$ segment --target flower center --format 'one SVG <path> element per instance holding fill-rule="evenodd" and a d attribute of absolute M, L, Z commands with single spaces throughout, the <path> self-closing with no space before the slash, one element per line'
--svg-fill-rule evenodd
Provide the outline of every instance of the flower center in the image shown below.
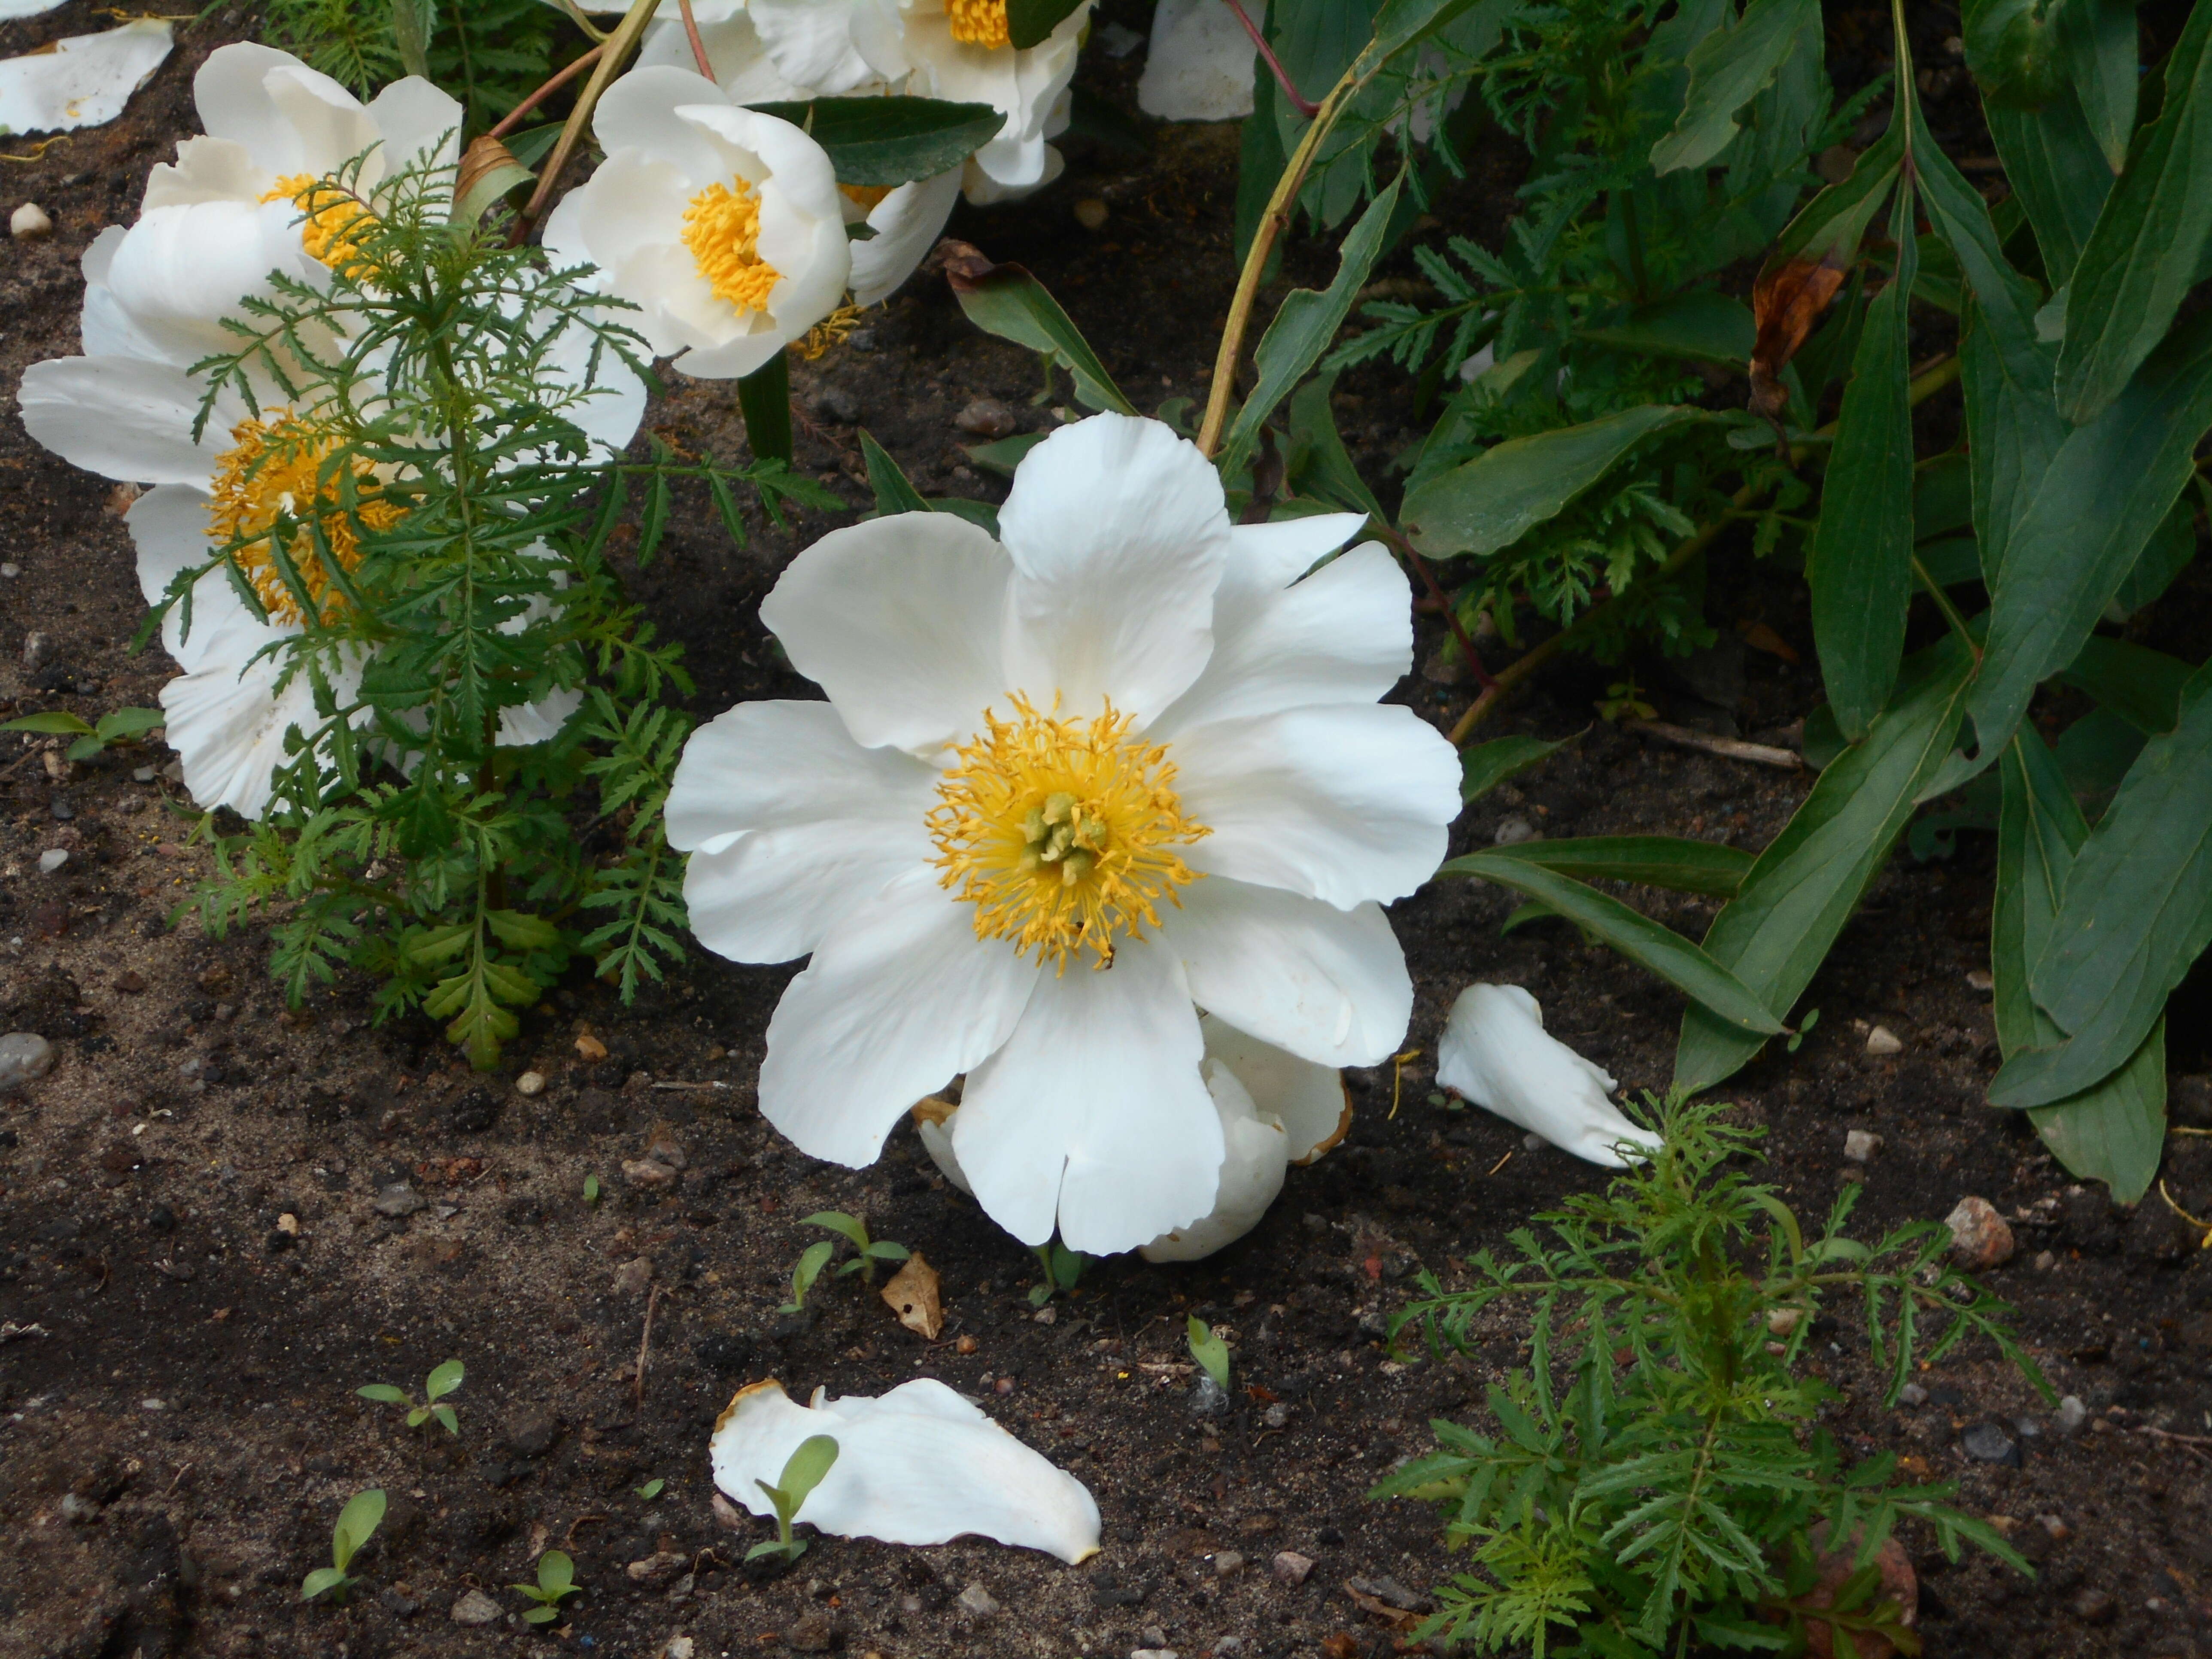
<path fill-rule="evenodd" d="M 927 821 L 944 884 L 975 905 L 975 929 L 980 939 L 1008 938 L 1064 973 L 1070 956 L 1088 947 L 1102 969 L 1111 965 L 1117 937 L 1141 937 L 1140 923 L 1158 927 L 1157 900 L 1180 904 L 1175 890 L 1197 878 L 1174 850 L 1212 832 L 1185 817 L 1171 786 L 1176 773 L 1165 748 L 1132 735 L 1130 716 L 1117 714 L 1109 702 L 1088 722 L 1039 712 L 1017 695 L 1010 720 L 984 714 L 988 730 L 957 751 L 959 765 L 946 774 Z"/>
<path fill-rule="evenodd" d="M 945 9 L 952 39 L 962 43 L 993 49 L 1011 45 L 1006 0 L 945 0 Z"/>
<path fill-rule="evenodd" d="M 738 179 L 735 192 L 718 182 L 694 197 L 685 212 L 683 240 L 693 254 L 697 269 L 716 295 L 740 311 L 766 311 L 769 296 L 781 275 L 760 258 L 756 248 L 761 223 L 758 192 L 743 179 Z"/>
<path fill-rule="evenodd" d="M 233 428 L 234 446 L 220 458 L 210 483 L 208 537 L 228 553 L 250 581 L 271 621 L 296 623 L 305 619 L 297 592 L 281 568 L 276 553 L 280 520 L 285 527 L 282 550 L 314 603 L 319 621 L 328 623 L 345 603 L 325 568 L 324 550 L 349 573 L 358 567 L 362 556 L 356 520 L 376 529 L 388 528 L 404 517 L 404 507 L 377 495 L 373 466 L 356 457 L 350 462 L 358 487 L 357 505 L 350 514 L 339 503 L 337 470 L 325 465 L 339 447 L 337 440 L 315 434 L 286 415 L 268 422 L 250 418 Z M 321 550 L 307 521 L 311 515 L 320 532 Z"/>
<path fill-rule="evenodd" d="M 362 260 L 362 251 L 353 236 L 362 228 L 374 222 L 374 216 L 354 194 L 332 180 L 303 173 L 281 177 L 259 201 L 289 200 L 305 216 L 301 225 L 301 241 L 308 254 L 333 270 L 342 270 Z"/>

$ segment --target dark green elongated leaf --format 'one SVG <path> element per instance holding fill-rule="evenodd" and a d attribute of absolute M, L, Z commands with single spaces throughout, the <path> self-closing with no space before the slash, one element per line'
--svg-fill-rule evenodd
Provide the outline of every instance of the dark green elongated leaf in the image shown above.
<path fill-rule="evenodd" d="M 1624 956 L 1680 989 L 1717 1020 L 1748 1034 L 1774 1034 L 1784 1029 L 1752 991 L 1694 944 L 1608 896 L 1531 861 L 1491 848 L 1445 862 L 1439 872 L 1485 878 L 1535 899 L 1595 935 Z"/>
<path fill-rule="evenodd" d="M 2094 421 L 2068 435 L 2017 520 L 1994 588 L 1987 654 L 1972 708 L 1979 742 L 1990 753 L 2008 740 L 2037 684 L 2074 659 L 2190 477 L 2194 446 L 2212 422 L 2212 316 L 2200 316 L 2142 365 L 2125 391 Z"/>
<path fill-rule="evenodd" d="M 1638 444 L 1659 434 L 1720 417 L 1693 406 L 1646 404 L 1576 426 L 1499 443 L 1475 459 L 1415 487 L 1405 498 L 1400 519 L 1419 550 L 1434 556 L 1488 553 L 1510 544 L 1534 526 L 1550 518 L 1600 479 Z"/>
<path fill-rule="evenodd" d="M 1948 639 L 1907 660 L 1894 701 L 1875 721 L 1865 742 L 1845 750 L 1828 765 L 1788 825 L 1757 859 L 1735 897 L 1718 914 L 1704 942 L 1707 954 L 1755 991 L 1771 1014 L 1786 1018 L 1913 814 L 1915 798 L 1924 781 L 1942 765 L 1957 734 L 1972 664 L 1958 641 Z M 1706 1089 L 1732 1073 L 1759 1052 L 1759 1040 L 1693 1008 L 1686 1012 L 1678 1048 L 1674 1080 L 1686 1090 Z"/>
<path fill-rule="evenodd" d="M 1512 736 L 1496 739 L 1468 748 L 1462 756 L 1462 800 L 1472 802 L 1515 775 L 1540 763 L 1571 738 L 1548 741 L 1524 736 Z"/>
<path fill-rule="evenodd" d="M 787 350 L 778 350 L 757 371 L 738 380 L 739 406 L 744 420 L 749 446 L 757 460 L 780 460 L 788 465 L 793 455 Z"/>
<path fill-rule="evenodd" d="M 1916 263 L 1911 190 L 1900 189 L 1891 226 L 1899 249 L 1895 278 L 1872 301 L 1844 398 L 1823 488 L 1822 509 L 1807 559 L 1815 641 L 1831 707 L 1846 739 L 1858 741 L 1889 699 L 1901 659 L 1911 592 L 1913 463 L 1907 309 Z"/>
<path fill-rule="evenodd" d="M 1520 860 L 1583 881 L 1612 879 L 1728 898 L 1735 896 L 1755 860 L 1751 853 L 1723 844 L 1658 836 L 1623 836 L 1528 842 L 1491 849 L 1492 855 Z"/>
<path fill-rule="evenodd" d="M 2124 165 L 2136 122 L 2139 77 L 2137 0 L 2071 0 L 2056 8 L 2064 80 L 2076 95 L 2086 122 L 2112 171 L 2118 172 Z"/>
<path fill-rule="evenodd" d="M 863 428 L 858 434 L 870 486 L 874 495 L 876 513 L 882 517 L 907 512 L 927 510 L 927 504 L 892 457 Z"/>
<path fill-rule="evenodd" d="M 1966 455 L 1954 452 L 1927 461 L 1916 469 L 1912 501 L 1913 536 L 1917 544 L 1972 528 L 1972 520 L 1971 473 Z"/>
<path fill-rule="evenodd" d="M 2149 605 L 2162 595 L 2195 556 L 2197 546 L 2195 527 L 2196 507 L 2185 490 L 2150 538 L 2115 595 L 2108 616 L 2129 617 Z"/>
<path fill-rule="evenodd" d="M 983 529 L 995 538 L 1000 535 L 997 507 L 988 502 L 961 496 L 926 498 L 925 505 L 930 511 L 951 514 L 963 518 Z"/>
<path fill-rule="evenodd" d="M 2212 240 L 2212 7 L 2194 7 L 2165 66 L 2164 103 L 2158 118 L 2136 133 L 2123 170 L 2106 201 L 2075 270 L 2067 301 L 2067 331 L 2057 369 L 2060 411 L 2078 427 L 2094 419 L 2129 386 L 2132 377 L 2165 337 Z"/>
<path fill-rule="evenodd" d="M 2104 707 L 2148 736 L 2171 732 L 2179 722 L 2183 690 L 2197 669 L 2181 659 L 2128 641 L 2098 636 L 2091 638 L 2059 678 L 2094 697 Z"/>
<path fill-rule="evenodd" d="M 1081 0 L 1006 0 L 1006 11 L 1010 40 L 1014 48 L 1024 50 L 1042 43 L 1079 5 Z"/>
<path fill-rule="evenodd" d="M 2111 807 L 2076 856 L 2056 917 L 2029 975 L 2034 1000 L 2069 1036 L 2063 1043 L 2011 1055 L 1990 1086 L 1990 1098 L 1999 1105 L 2039 1107 L 2094 1086 L 2129 1061 L 2160 1019 L 2169 993 L 2212 939 L 2212 668 L 2199 670 L 2185 690 L 2179 721 L 2172 732 L 2151 738 L 2130 771 Z"/>
<path fill-rule="evenodd" d="M 751 107 L 803 128 L 827 151 L 840 183 L 864 186 L 892 186 L 938 175 L 956 167 L 1000 131 L 1006 118 L 990 104 L 953 102 L 916 97 L 824 97 L 806 100 L 761 103 Z"/>
<path fill-rule="evenodd" d="M 2066 69 L 2057 15 L 2070 0 L 2045 4 L 2042 0 L 1966 0 L 1960 11 L 1966 60 L 1990 105 L 2002 107 L 2035 108 L 2064 84 Z"/>
<path fill-rule="evenodd" d="M 1012 478 L 1021 459 L 1048 434 L 1041 432 L 1017 434 L 1007 438 L 963 447 L 969 459 L 986 470 Z"/>
<path fill-rule="evenodd" d="M 1673 129 L 1653 144 L 1649 159 L 1656 173 L 1708 166 L 1731 143 L 1740 128 L 1735 117 L 1772 81 L 1808 28 L 1817 33 L 1821 24 L 1818 0 L 1752 0 L 1735 26 L 1707 34 L 1691 52 L 1687 60 L 1690 79 L 1684 107 Z"/>
<path fill-rule="evenodd" d="M 1755 342 L 1756 327 L 1750 310 L 1740 301 L 1710 289 L 1685 290 L 1636 308 L 1613 323 L 1577 331 L 1583 340 L 1617 349 L 1739 366 L 1747 362 Z"/>
<path fill-rule="evenodd" d="M 1327 290 L 1294 289 L 1285 296 L 1255 350 L 1257 381 L 1231 426 L 1216 462 L 1224 477 L 1234 477 L 1249 461 L 1264 422 L 1332 343 L 1380 252 L 1404 181 L 1402 173 L 1376 195 L 1341 244 L 1339 270 Z"/>
<path fill-rule="evenodd" d="M 2028 984 L 2030 967 L 2045 946 L 2076 854 L 2090 833 L 2054 757 L 2032 727 L 2017 733 L 1999 765 L 2002 792 L 1991 945 L 1994 1012 L 2001 1046 L 2007 1055 L 2057 1045 L 2065 1034 L 2034 1004 Z M 2045 1143 L 2073 1174 L 2106 1182 L 2119 1201 L 2132 1202 L 2147 1190 L 2163 1154 L 2165 1109 L 2165 1058 L 2162 1025 L 2155 1029 L 2125 1066 L 2080 1095 L 2031 1111 L 2031 1120 Z"/>
<path fill-rule="evenodd" d="M 2033 112 L 1984 105 L 1989 128 L 2007 178 L 2025 210 L 2052 287 L 2067 285 L 2113 179 L 2071 88 L 2064 88 Z"/>
<path fill-rule="evenodd" d="M 1051 356 L 1072 374 L 1078 399 L 1091 408 L 1134 416 L 1139 412 L 1122 394 L 1088 343 L 1042 283 L 1018 264 L 994 264 L 969 245 L 952 241 L 944 245 L 945 274 L 965 314 L 977 327 Z"/>
<path fill-rule="evenodd" d="M 1290 441 L 1285 456 L 1286 484 L 1299 495 L 1314 497 L 1345 509 L 1365 512 L 1377 522 L 1386 520 L 1379 504 L 1358 473 L 1343 442 L 1334 417 L 1330 401 L 1336 379 L 1333 373 L 1317 376 L 1293 394 L 1289 405 Z"/>
<path fill-rule="evenodd" d="M 1510 9 L 1510 0 L 1385 0 L 1374 17 L 1373 37 L 1366 54 L 1371 58 L 1388 57 L 1451 24 L 1468 11 L 1479 8 L 1502 15 Z"/>

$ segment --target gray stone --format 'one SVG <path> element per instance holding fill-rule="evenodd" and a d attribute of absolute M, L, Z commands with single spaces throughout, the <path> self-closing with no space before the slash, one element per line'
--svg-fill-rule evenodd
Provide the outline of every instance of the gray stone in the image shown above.
<path fill-rule="evenodd" d="M 979 398 L 970 402 L 955 416 L 954 424 L 961 431 L 975 436 L 994 440 L 1007 436 L 1014 431 L 1018 422 L 1013 410 L 1000 400 L 990 398 Z"/>
<path fill-rule="evenodd" d="M 1513 816 L 1501 821 L 1493 834 L 1493 844 L 1499 846 L 1510 846 L 1539 839 L 1538 833 L 1528 819 L 1522 817 Z"/>
<path fill-rule="evenodd" d="M 1313 1559 L 1297 1553 L 1285 1550 L 1274 1554 L 1271 1565 L 1273 1575 L 1278 1582 L 1289 1586 L 1303 1585 L 1316 1565 Z"/>
<path fill-rule="evenodd" d="M 1229 1395 L 1209 1374 L 1201 1372 L 1194 1382 L 1186 1407 L 1192 1416 L 1205 1418 L 1223 1415 L 1228 1409 L 1231 1402 Z"/>
<path fill-rule="evenodd" d="M 827 1611 L 815 1610 L 800 1615 L 785 1632 L 784 1640 L 793 1650 L 801 1652 L 827 1652 L 835 1645 L 839 1632 L 834 1618 Z"/>
<path fill-rule="evenodd" d="M 398 1182 L 380 1188 L 371 1206 L 379 1213 L 390 1218 L 403 1218 L 426 1206 L 427 1200 L 406 1182 Z"/>
<path fill-rule="evenodd" d="M 1177 1650 L 1169 1648 L 1139 1647 L 1130 1650 L 1128 1659 L 1180 1659 Z"/>
<path fill-rule="evenodd" d="M 1218 1577 L 1230 1577 L 1241 1570 L 1244 1565 L 1244 1558 L 1240 1552 L 1223 1551 L 1216 1553 L 1212 1560 L 1213 1571 Z"/>
<path fill-rule="evenodd" d="M 1899 1391 L 1899 1401 L 1901 1405 L 1915 1408 L 1925 1404 L 1929 1398 L 1928 1390 L 1917 1382 L 1907 1382 Z"/>
<path fill-rule="evenodd" d="M 857 424 L 864 418 L 865 410 L 859 394 L 851 388 L 834 384 L 822 387 L 812 402 L 817 413 L 842 424 L 850 425 Z"/>
<path fill-rule="evenodd" d="M 2115 1599 L 2106 1591 L 2093 1589 L 2083 1592 L 2071 1602 L 2071 1610 L 2076 1619 L 2087 1625 L 2100 1626 L 2112 1622 L 2118 1611 Z"/>
<path fill-rule="evenodd" d="M 559 1439 L 562 1425 L 557 1413 L 541 1407 L 526 1407 L 509 1417 L 503 1426 L 502 1437 L 508 1449 L 521 1457 L 542 1456 Z"/>
<path fill-rule="evenodd" d="M 1289 1420 L 1289 1407 L 1285 1402 L 1278 1401 L 1267 1406 L 1262 1416 L 1263 1425 L 1270 1429 L 1279 1430 L 1285 1427 Z"/>
<path fill-rule="evenodd" d="M 622 1264 L 616 1271 L 614 1286 L 617 1293 L 635 1297 L 645 1294 L 653 1277 L 653 1263 L 649 1258 L 640 1256 Z"/>
<path fill-rule="evenodd" d="M 41 873 L 51 875 L 63 867 L 69 861 L 70 854 L 66 848 L 56 848 L 44 850 L 39 857 L 39 867 Z"/>
<path fill-rule="evenodd" d="M 47 634 L 40 630 L 32 630 L 26 634 L 21 649 L 21 666 L 27 671 L 35 671 L 47 661 L 51 654 L 51 640 Z"/>
<path fill-rule="evenodd" d="M 1878 1057 L 1892 1056 L 1902 1052 L 1904 1048 L 1902 1041 L 1885 1025 L 1876 1024 L 1869 1032 L 1865 1043 L 1865 1054 Z"/>
<path fill-rule="evenodd" d="M 98 1518 L 101 1506 L 94 1499 L 73 1492 L 65 1494 L 59 1502 L 58 1510 L 63 1519 L 73 1524 L 88 1524 Z"/>
<path fill-rule="evenodd" d="M 2014 1241 L 2009 1227 L 1995 1206 L 1978 1196 L 1970 1195 L 1962 1198 L 1945 1218 L 1954 1240 L 1954 1255 L 1959 1265 L 1969 1272 L 1984 1271 L 2003 1264 L 2014 1254 Z"/>
<path fill-rule="evenodd" d="M 5 1097 L 51 1073 L 57 1057 L 52 1046 L 44 1037 L 33 1033 L 15 1032 L 0 1036 L 0 1097 Z"/>
<path fill-rule="evenodd" d="M 453 1623 L 465 1626 L 485 1626 L 497 1622 L 504 1616 L 501 1606 L 482 1590 L 471 1589 L 459 1598 L 450 1608 L 450 1617 Z"/>
<path fill-rule="evenodd" d="M 1882 1137 L 1878 1134 L 1861 1130 L 1852 1130 L 1846 1133 L 1844 1146 L 1845 1158 L 1863 1164 L 1869 1162 L 1884 1144 Z"/>
<path fill-rule="evenodd" d="M 1989 1463 L 2016 1463 L 2020 1461 L 2017 1446 L 1999 1425 L 1989 1421 L 1974 1425 L 1965 1431 L 1960 1439 L 1960 1448 L 1972 1460 Z"/>
<path fill-rule="evenodd" d="M 970 1582 L 956 1598 L 956 1605 L 962 1613 L 975 1620 L 988 1620 L 1001 1611 L 1000 1605 L 980 1582 Z"/>
<path fill-rule="evenodd" d="M 1156 1650 L 1163 1650 L 1168 1647 L 1169 1639 L 1163 1626 L 1145 1626 L 1140 1630 L 1139 1638 L 1141 1646 Z"/>
<path fill-rule="evenodd" d="M 2062 1398 L 2054 1417 L 2054 1425 L 2060 1435 L 2070 1437 L 2081 1432 L 2088 1418 L 2087 1407 L 2077 1395 L 2069 1395 Z"/>

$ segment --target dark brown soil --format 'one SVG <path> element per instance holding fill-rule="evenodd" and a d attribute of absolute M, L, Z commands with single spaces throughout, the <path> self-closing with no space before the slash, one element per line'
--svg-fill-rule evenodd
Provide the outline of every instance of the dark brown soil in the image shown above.
<path fill-rule="evenodd" d="M 520 1653 L 539 1644 L 647 1659 L 680 1632 L 704 1656 L 838 1647 L 885 1655 L 1381 1654 L 1395 1637 L 1344 1590 L 1353 1577 L 1425 1591 L 1452 1565 L 1429 1511 L 1364 1499 L 1374 1478 L 1428 1446 L 1431 1416 L 1473 1417 L 1522 1334 L 1499 1321 L 1470 1358 L 1402 1365 L 1380 1340 L 1418 1266 L 1440 1272 L 1599 1174 L 1485 1115 L 1431 1105 L 1429 1057 L 1449 1002 L 1476 977 L 1528 984 L 1562 1036 L 1639 1089 L 1668 1080 L 1679 1000 L 1556 923 L 1499 935 L 1507 896 L 1472 884 L 1438 885 L 1396 909 L 1419 994 L 1404 1073 L 1354 1073 L 1357 1126 L 1241 1245 L 1196 1267 L 1096 1264 L 1070 1298 L 1033 1316 L 1034 1261 L 944 1184 L 903 1131 L 879 1167 L 853 1174 L 796 1155 L 757 1115 L 751 1091 L 769 1014 L 790 971 L 696 960 L 629 1011 L 580 976 L 528 1021 L 500 1076 L 471 1076 L 426 1024 L 370 1028 L 359 982 L 283 1012 L 252 929 L 217 943 L 165 920 L 203 868 L 173 786 L 133 777 L 163 756 L 131 749 L 54 776 L 44 749 L 0 747 L 0 1028 L 46 1034 L 61 1063 L 0 1114 L 0 1650 L 32 1658 Z M 2055 1382 L 2092 1407 L 2090 1431 L 2064 1439 L 2022 1382 L 1978 1351 L 1923 1374 L 1929 1405 L 1885 1414 L 1846 1322 L 1818 1361 L 1844 1395 L 1830 1425 L 1860 1451 L 1894 1447 L 2012 1531 L 2039 1577 L 1914 1549 L 1929 1654 L 2184 1656 L 2211 1651 L 2212 1267 L 2156 1197 L 2130 1214 L 2067 1180 L 2017 1118 L 1981 1103 L 1997 1054 L 1980 969 L 1990 903 L 1990 842 L 1968 835 L 1949 863 L 1893 865 L 1812 989 L 1822 1018 L 1800 1052 L 1759 1061 L 1730 1091 L 1769 1132 L 1777 1181 L 1795 1204 L 1821 1212 L 1844 1179 L 1847 1129 L 1884 1137 L 1864 1176 L 1869 1225 L 1939 1217 L 1974 1193 L 2014 1216 L 2021 1253 L 1992 1277 Z M 939 1376 L 1089 1482 L 1106 1517 L 1104 1555 L 1081 1570 L 980 1542 L 920 1551 L 822 1539 L 787 1576 L 753 1579 L 737 1565 L 763 1527 L 719 1525 L 710 1506 L 706 1433 L 735 1387 L 765 1376 L 842 1395 Z M 957 218 L 954 233 L 1039 271 L 1141 399 L 1200 394 L 1228 291 L 1234 134 L 1182 128 L 1137 158 L 1076 144 L 1066 179 L 1029 205 Z M 167 665 L 123 653 L 140 611 L 117 489 L 47 458 L 9 417 L 0 434 L 0 713 L 150 703 Z M 969 329 L 941 285 L 919 281 L 847 346 L 802 374 L 802 463 L 860 507 L 855 426 L 866 425 L 931 493 L 996 494 L 961 450 L 953 416 L 986 395 L 1041 426 L 1034 360 Z M 53 239 L 6 246 L 0 393 L 28 362 L 76 349 L 77 256 L 99 228 L 131 216 L 145 172 L 190 125 L 189 76 L 204 52 L 245 26 L 235 9 L 194 30 L 123 121 L 5 168 L 8 191 L 52 212 Z M 1486 844 L 1507 815 L 1555 836 L 1638 829 L 1764 845 L 1808 783 L 1601 727 L 1469 813 L 1455 847 Z M 832 519 L 730 546 L 702 499 L 635 592 L 690 650 L 703 714 L 746 696 L 811 695 L 781 665 L 754 613 L 781 565 Z M 857 1211 L 943 1272 L 949 1320 L 927 1346 L 853 1279 L 824 1286 L 803 1320 L 775 1312 L 818 1207 Z M 1818 697 L 1813 671 L 1753 650 L 1656 684 L 1669 712 L 1782 740 Z M 453 1623 L 448 1609 L 473 1586 L 501 1601 L 548 1543 L 570 1550 L 587 1592 L 554 1638 Z M 392 1498 L 350 1606 L 301 1605 L 344 1498 L 374 1485 Z M 1716 626 L 1761 620 L 1809 655 L 1802 586 L 1724 559 L 1710 589 Z M 1373 477 L 1411 435 L 1403 388 L 1381 373 L 1347 380 L 1340 418 Z M 1182 1326 L 1191 1311 L 1233 1328 L 1238 1392 L 1225 1418 L 1193 1417 Z M 366 1382 L 410 1385 L 449 1357 L 466 1362 L 457 1439 L 355 1397 Z M 728 387 L 681 381 L 651 420 L 684 445 L 730 456 L 742 442 Z M 1564 668 L 1497 727 L 1554 735 L 1583 728 L 1604 673 Z M 622 1172 L 665 1121 L 687 1153 L 676 1189 L 635 1188 Z M 106 25 L 88 0 L 0 30 L 0 53 Z M 2034 1417 L 2021 1468 L 1967 1462 L 1963 1429 Z M 2176 1139 L 2167 1176 L 2180 1202 L 2212 1211 L 2212 1146 Z M 1405 698 L 1449 726 L 1469 690 L 1415 678 Z M 1445 211 L 1488 228 L 1506 200 L 1479 178 Z M 2212 1123 L 2206 1078 L 2176 1079 L 2180 1120 Z M 1639 900 L 1694 935 L 1706 906 L 1645 891 Z M 1122 96 L 1134 70 L 1093 48 L 1090 83 Z M 389 1218 L 371 1200 L 403 1179 L 427 1206 Z M 1297 1588 L 1268 1570 L 1282 1549 L 1319 1564 Z M 979 1621 L 956 1598 L 975 1583 L 1004 1609 Z M 1893 1059 L 1864 1053 L 1873 1023 L 1903 1039 Z M 1299 246 L 1291 274 L 1326 272 L 1326 249 Z M 1072 210 L 1093 197 L 1110 210 L 1095 234 Z"/>

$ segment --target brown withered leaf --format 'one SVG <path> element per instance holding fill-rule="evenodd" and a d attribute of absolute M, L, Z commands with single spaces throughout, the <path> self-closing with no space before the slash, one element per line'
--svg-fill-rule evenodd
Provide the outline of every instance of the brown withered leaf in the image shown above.
<path fill-rule="evenodd" d="M 1750 362 L 1751 410 L 1782 431 L 1789 396 L 1778 377 L 1804 343 L 1839 290 L 1856 251 L 1855 244 L 1832 246 L 1817 263 L 1796 256 L 1759 274 L 1753 295 L 1756 336 Z"/>
<path fill-rule="evenodd" d="M 903 1327 L 933 1342 L 939 1338 L 943 1324 L 939 1275 L 919 1250 L 915 1252 L 885 1285 L 881 1295 Z"/>
<path fill-rule="evenodd" d="M 974 246 L 949 236 L 939 240 L 928 255 L 924 266 L 925 271 L 941 271 L 956 291 L 969 291 L 1000 267 Z"/>

